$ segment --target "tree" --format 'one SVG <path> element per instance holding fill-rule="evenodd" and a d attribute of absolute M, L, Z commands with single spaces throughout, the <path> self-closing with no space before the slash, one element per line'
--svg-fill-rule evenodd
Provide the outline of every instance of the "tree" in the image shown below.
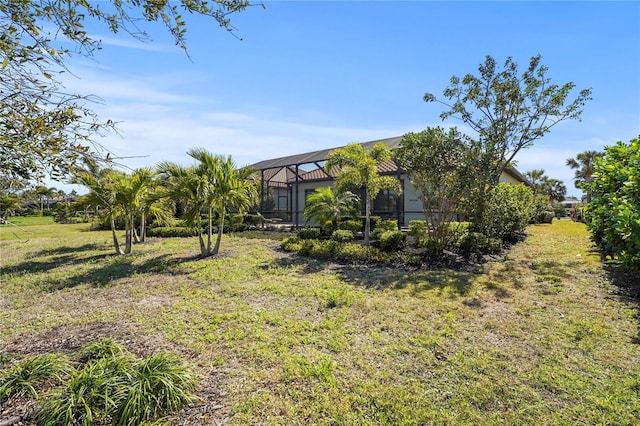
<path fill-rule="evenodd" d="M 570 168 L 575 170 L 574 184 L 576 188 L 582 189 L 587 184 L 591 182 L 594 169 L 595 160 L 603 156 L 603 152 L 593 150 L 590 150 L 577 154 L 575 158 L 571 158 L 567 159 L 566 163 Z M 586 193 L 587 200 L 585 201 L 590 202 L 591 197 L 588 191 Z"/>
<path fill-rule="evenodd" d="M 338 220 L 340 216 L 345 215 L 353 216 L 357 214 L 360 205 L 358 196 L 349 191 L 340 192 L 330 187 L 322 187 L 317 189 L 307 197 L 303 214 L 306 221 L 313 220 L 322 225 L 330 221 L 332 225 L 332 231 L 338 230 Z"/>
<path fill-rule="evenodd" d="M 20 197 L 14 194 L 0 194 L 0 223 L 4 222 L 8 217 L 13 215 L 18 208 L 20 207 L 21 201 Z"/>
<path fill-rule="evenodd" d="M 60 178 L 88 158 L 105 160 L 104 149 L 92 138 L 114 127 L 110 120 L 103 121 L 85 104 L 95 99 L 87 95 L 68 93 L 57 79 L 58 75 L 67 71 L 66 62 L 73 55 L 91 56 L 100 46 L 100 41 L 83 29 L 90 20 L 102 22 L 113 34 L 122 31 L 145 41 L 149 36 L 137 26 L 143 21 L 163 23 L 178 45 L 186 49 L 186 25 L 179 10 L 207 16 L 229 31 L 233 31 L 229 18 L 231 14 L 241 11 L 251 4 L 246 0 L 219 0 L 212 2 L 201 0 L 182 0 L 174 2 L 150 0 L 111 0 L 108 4 L 78 0 L 61 1 L 53 0 L 0 1 L 0 24 L 2 28 L 0 47 L 2 54 L 0 81 L 0 169 L 4 173 L 29 179 L 39 179 L 48 173 L 54 178 Z"/>
<path fill-rule="evenodd" d="M 86 169 L 76 169 L 71 183 L 83 185 L 90 189 L 87 200 L 90 205 L 97 206 L 101 206 L 108 218 L 112 235 L 112 240 L 116 254 L 121 255 L 125 254 L 122 250 L 119 243 L 116 232 L 116 226 L 115 222 L 117 217 L 123 213 L 119 207 L 118 192 L 126 179 L 124 173 L 111 169 L 99 169 L 94 163 L 88 162 Z"/>
<path fill-rule="evenodd" d="M 254 172 L 247 168 L 237 168 L 231 157 L 226 157 L 212 154 L 203 149 L 190 149 L 187 154 L 200 162 L 200 167 L 207 179 L 206 203 L 209 213 L 209 229 L 206 255 L 218 255 L 226 216 L 232 210 L 241 211 L 247 209 L 255 203 L 257 196 L 257 190 L 254 184 L 246 179 Z M 211 226 L 212 210 L 218 214 L 218 231 L 215 246 L 211 249 Z"/>
<path fill-rule="evenodd" d="M 548 68 L 541 64 L 541 54 L 531 58 L 527 68 L 520 76 L 517 63 L 509 56 L 501 70 L 494 58 L 487 55 L 484 62 L 478 66 L 479 76 L 468 74 L 463 77 L 452 76 L 449 85 L 443 92 L 446 102 L 429 93 L 425 94 L 423 99 L 427 102 L 438 102 L 450 108 L 439 116 L 444 120 L 451 117 L 460 119 L 480 136 L 477 145 L 479 168 L 478 185 L 481 189 L 478 194 L 481 198 L 476 200 L 475 220 L 481 220 L 487 195 L 498 183 L 501 175 L 505 168 L 510 166 L 520 150 L 532 146 L 536 140 L 544 136 L 556 125 L 566 120 L 579 120 L 585 103 L 591 99 L 591 89 L 582 89 L 573 100 L 568 99 L 576 85 L 571 81 L 560 86 L 551 82 L 547 74 Z"/>
<path fill-rule="evenodd" d="M 534 194 L 538 194 L 541 193 L 543 184 L 549 178 L 545 174 L 544 169 L 535 169 L 525 172 L 524 174 L 532 185 L 533 186 Z"/>
<path fill-rule="evenodd" d="M 567 191 L 567 189 L 563 182 L 559 180 L 551 178 L 548 178 L 543 182 L 541 190 L 541 194 L 548 196 L 550 200 L 555 201 L 564 201 Z"/>
<path fill-rule="evenodd" d="M 618 142 L 614 145 L 606 147 L 603 155 L 596 157 L 593 163 L 593 172 L 589 181 L 582 184 L 586 191 L 592 195 L 592 201 L 587 205 L 585 214 L 587 227 L 591 233 L 592 239 L 609 258 L 619 261 L 631 268 L 640 270 L 640 136 L 627 143 Z"/>
<path fill-rule="evenodd" d="M 535 169 L 524 173 L 524 174 L 532 185 L 533 189 L 534 195 L 542 194 L 550 198 L 551 200 L 560 201 L 564 200 L 567 191 L 566 187 L 562 181 L 546 176 L 544 169 Z"/>
<path fill-rule="evenodd" d="M 458 206 L 469 189 L 470 173 L 468 163 L 470 152 L 468 138 L 463 135 L 455 128 L 447 130 L 440 127 L 426 129 L 418 133 L 408 133 L 404 135 L 400 146 L 395 153 L 396 161 L 409 175 L 413 185 L 420 194 L 426 221 L 430 224 L 430 235 L 441 243 L 440 247 L 445 248 L 451 233 L 448 225 L 459 211 Z"/>
<path fill-rule="evenodd" d="M 328 154 L 325 165 L 325 169 L 329 174 L 335 166 L 340 168 L 336 176 L 336 187 L 340 192 L 355 188 L 360 188 L 364 189 L 365 209 L 365 224 L 364 241 L 365 245 L 369 245 L 371 206 L 373 200 L 382 189 L 390 189 L 400 193 L 401 189 L 399 181 L 391 176 L 380 176 L 377 169 L 380 164 L 391 159 L 391 153 L 386 145 L 378 142 L 371 150 L 366 151 L 362 145 L 357 143 L 352 143 L 343 148 L 335 149 Z"/>
<path fill-rule="evenodd" d="M 202 149 L 193 149 L 187 152 L 193 158 L 200 162 L 197 166 L 187 168 L 168 162 L 161 163 L 158 167 L 159 172 L 166 178 L 167 196 L 176 202 L 181 201 L 184 207 L 183 219 L 187 225 L 198 232 L 201 256 L 218 255 L 226 214 L 233 209 L 239 210 L 246 209 L 254 203 L 257 196 L 255 185 L 246 179 L 251 174 L 251 170 L 244 168 L 236 168 L 232 158 L 212 154 Z M 212 238 L 214 214 L 218 216 L 218 233 L 215 245 L 212 248 Z M 204 211 L 207 219 L 207 240 L 206 245 L 203 237 L 201 215 Z"/>
<path fill-rule="evenodd" d="M 166 196 L 175 203 L 181 203 L 183 210 L 182 219 L 186 226 L 196 231 L 198 236 L 201 255 L 206 256 L 208 252 L 204 242 L 202 226 L 201 212 L 205 209 L 207 198 L 205 194 L 207 181 L 205 177 L 202 173 L 202 169 L 194 166 L 186 168 L 171 162 L 162 162 L 157 167 L 158 171 L 164 180 L 163 184 L 167 190 Z"/>

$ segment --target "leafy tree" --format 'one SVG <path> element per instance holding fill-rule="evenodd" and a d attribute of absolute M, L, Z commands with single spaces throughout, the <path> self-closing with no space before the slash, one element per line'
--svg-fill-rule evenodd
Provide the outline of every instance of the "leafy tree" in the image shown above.
<path fill-rule="evenodd" d="M 448 224 L 453 221 L 459 210 L 458 206 L 468 189 L 470 181 L 470 171 L 468 165 L 468 157 L 470 153 L 468 139 L 455 128 L 447 130 L 440 127 L 426 129 L 418 133 L 409 133 L 404 135 L 400 146 L 395 152 L 396 162 L 409 174 L 413 186 L 419 191 L 425 217 L 430 226 L 430 236 L 437 239 L 440 243 L 439 247 L 445 247 L 451 234 Z"/>
<path fill-rule="evenodd" d="M 479 75 L 466 74 L 463 78 L 455 76 L 451 77 L 450 84 L 443 92 L 446 102 L 429 93 L 423 95 L 426 102 L 438 101 L 450 109 L 439 116 L 444 120 L 450 117 L 458 118 L 479 134 L 479 139 L 476 144 L 478 172 L 477 183 L 479 188 L 474 197 L 475 210 L 472 214 L 474 221 L 482 220 L 487 195 L 499 182 L 500 177 L 505 168 L 510 166 L 520 150 L 531 146 L 559 123 L 566 120 L 579 119 L 584 105 L 591 97 L 591 89 L 582 89 L 573 100 L 568 99 L 576 85 L 572 81 L 561 86 L 553 83 L 547 75 L 548 68 L 541 64 L 541 55 L 531 57 L 528 68 L 520 75 L 517 64 L 510 56 L 506 59 L 501 70 L 492 56 L 486 56 L 484 63 L 478 66 Z"/>
<path fill-rule="evenodd" d="M 591 182 L 594 169 L 595 159 L 602 157 L 603 153 L 595 150 L 589 150 L 584 152 L 577 154 L 575 158 L 571 158 L 567 159 L 566 163 L 570 168 L 575 170 L 574 184 L 576 188 L 582 189 L 587 184 Z M 590 202 L 590 192 L 586 191 L 587 202 Z"/>
<path fill-rule="evenodd" d="M 340 168 L 336 176 L 336 187 L 340 192 L 355 188 L 363 188 L 365 203 L 365 224 L 364 241 L 365 245 L 369 245 L 371 208 L 372 201 L 382 189 L 391 189 L 400 194 L 401 189 L 399 181 L 392 176 L 380 176 L 377 169 L 380 164 L 391 159 L 391 153 L 386 145 L 378 142 L 371 150 L 366 151 L 361 144 L 353 143 L 330 152 L 325 163 L 325 170 L 329 173 L 336 167 Z"/>
<path fill-rule="evenodd" d="M 313 220 L 322 225 L 330 221 L 332 225 L 332 231 L 338 230 L 338 220 L 341 215 L 355 216 L 358 212 L 360 205 L 358 196 L 349 191 L 340 192 L 330 187 L 322 187 L 317 189 L 307 197 L 303 214 L 306 221 Z"/>
<path fill-rule="evenodd" d="M 593 240 L 607 256 L 635 269 L 640 271 L 640 136 L 627 143 L 618 142 L 614 145 L 606 147 L 603 155 L 595 158 L 593 165 L 593 172 L 589 181 L 582 184 L 588 193 L 592 194 L 592 200 L 586 208 L 586 223 Z"/>
<path fill-rule="evenodd" d="M 101 146 L 91 140 L 97 135 L 114 127 L 111 121 L 102 121 L 86 104 L 94 99 L 87 95 L 68 93 L 56 77 L 67 70 L 66 62 L 73 55 L 91 56 L 100 46 L 100 41 L 83 29 L 88 21 L 100 21 L 113 33 L 123 31 L 139 39 L 148 39 L 147 34 L 138 27 L 142 21 L 162 23 L 172 35 L 177 45 L 186 49 L 186 25 L 180 10 L 209 17 L 228 31 L 232 31 L 229 16 L 246 8 L 250 3 L 246 0 L 217 0 L 213 3 L 202 0 L 159 1 L 155 0 L 112 0 L 108 3 L 79 0 L 26 0 L 0 2 L 0 49 L 2 56 L 0 86 L 0 169 L 3 173 L 28 179 L 40 179 L 47 173 L 56 179 L 65 176 L 71 168 L 88 158 L 101 159 L 104 152 Z"/>

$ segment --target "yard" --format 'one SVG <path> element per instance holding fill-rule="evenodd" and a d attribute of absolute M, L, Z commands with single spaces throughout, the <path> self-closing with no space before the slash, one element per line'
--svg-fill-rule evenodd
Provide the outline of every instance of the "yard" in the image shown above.
<path fill-rule="evenodd" d="M 18 357 L 29 354 L 68 353 L 97 338 L 110 336 L 141 357 L 162 349 L 173 351 L 194 365 L 200 377 L 198 395 L 202 398 L 167 420 L 171 424 L 579 424 L 638 424 L 640 417 L 640 351 L 638 278 L 604 265 L 592 247 L 583 224 L 564 220 L 528 228 L 529 237 L 496 260 L 468 272 L 444 270 L 419 271 L 331 264 L 290 255 L 278 249 L 284 234 L 242 233 L 224 237 L 221 254 L 216 258 L 198 259 L 197 238 L 152 239 L 135 247 L 131 256 L 114 256 L 109 232 L 87 232 L 87 225 L 23 224 L 30 233 L 3 225 L 0 229 L 0 355 Z M 0 420 L 23 409 L 10 401 L 0 408 Z"/>

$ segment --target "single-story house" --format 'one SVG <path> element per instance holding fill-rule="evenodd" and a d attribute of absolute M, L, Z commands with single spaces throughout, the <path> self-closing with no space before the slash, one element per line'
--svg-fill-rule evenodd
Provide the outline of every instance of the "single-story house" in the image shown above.
<path fill-rule="evenodd" d="M 260 191 L 260 212 L 266 218 L 279 218 L 297 226 L 305 224 L 303 213 L 307 196 L 319 187 L 333 186 L 334 175 L 325 171 L 323 166 L 329 152 L 337 148 L 323 150 L 262 161 L 248 166 L 256 171 L 262 183 Z M 383 175 L 396 176 L 401 184 L 402 192 L 399 196 L 392 190 L 381 191 L 373 202 L 371 214 L 387 219 L 398 219 L 401 226 L 407 226 L 410 220 L 424 219 L 421 201 L 407 174 L 402 171 L 392 160 L 378 166 L 378 172 Z M 508 168 L 499 180 L 515 184 L 522 183 L 529 184 L 526 178 L 514 168 Z M 371 149 L 376 143 L 384 143 L 392 150 L 400 146 L 402 136 L 367 142 L 360 144 L 366 149 Z"/>

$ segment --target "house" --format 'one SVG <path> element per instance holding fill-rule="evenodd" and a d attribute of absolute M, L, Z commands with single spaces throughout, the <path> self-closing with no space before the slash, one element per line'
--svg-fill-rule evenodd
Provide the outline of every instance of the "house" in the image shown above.
<path fill-rule="evenodd" d="M 335 173 L 328 173 L 323 169 L 324 162 L 331 151 L 338 148 L 332 148 L 317 151 L 262 161 L 248 166 L 256 171 L 262 183 L 260 190 L 260 212 L 266 218 L 278 218 L 298 226 L 304 224 L 303 212 L 307 196 L 319 187 L 333 186 Z M 424 219 L 421 201 L 407 174 L 402 171 L 392 160 L 378 166 L 378 172 L 383 175 L 395 176 L 401 183 L 402 193 L 399 197 L 393 190 L 382 190 L 372 204 L 372 214 L 387 219 L 398 219 L 401 226 L 407 226 L 411 220 Z M 528 182 L 522 174 L 514 169 L 506 169 L 499 181 L 516 184 Z M 384 143 L 392 150 L 400 146 L 402 136 L 367 142 L 361 144 L 367 151 L 378 143 Z"/>

